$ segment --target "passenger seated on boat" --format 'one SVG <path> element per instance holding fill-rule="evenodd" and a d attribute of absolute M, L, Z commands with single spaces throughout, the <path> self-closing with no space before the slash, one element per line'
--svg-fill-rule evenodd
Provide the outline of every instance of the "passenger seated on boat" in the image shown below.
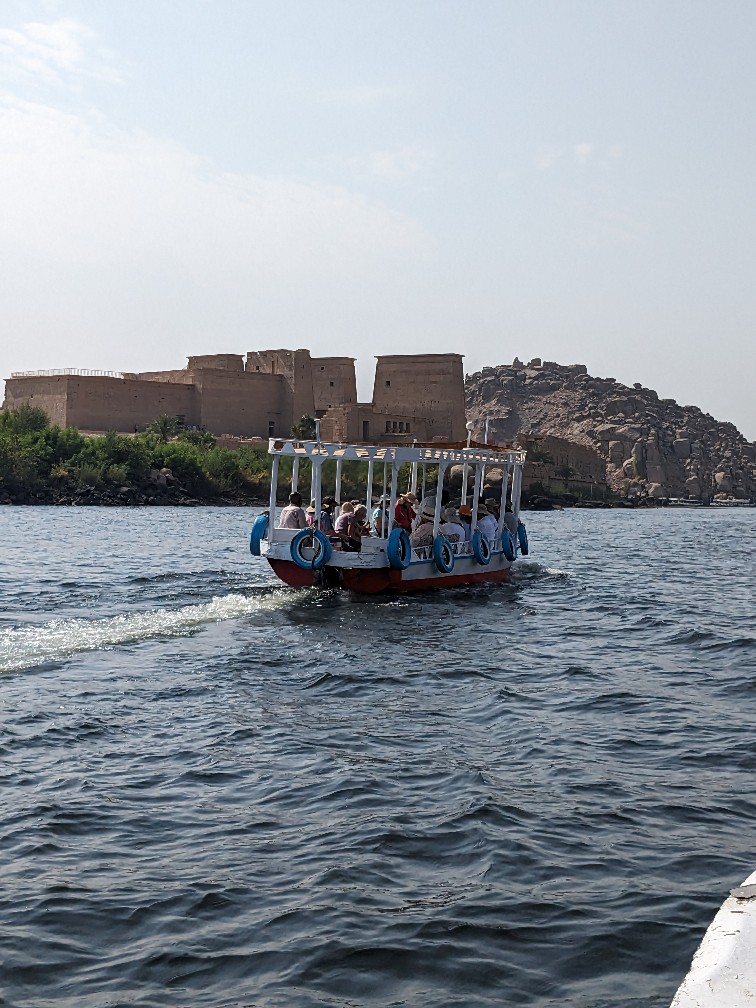
<path fill-rule="evenodd" d="M 496 520 L 498 525 L 500 513 L 500 502 L 493 498 L 485 498 L 484 502 L 486 507 L 489 512 Z"/>
<path fill-rule="evenodd" d="M 306 518 L 308 527 L 313 527 L 315 524 L 315 501 L 311 500 L 310 504 L 306 510 Z"/>
<path fill-rule="evenodd" d="M 471 542 L 472 532 L 471 528 L 472 512 L 471 507 L 466 504 L 460 504 L 458 511 L 458 522 L 464 531 L 464 542 Z"/>
<path fill-rule="evenodd" d="M 518 520 L 513 511 L 511 501 L 507 501 L 505 509 L 504 525 L 514 537 L 517 535 L 518 525 Z"/>
<path fill-rule="evenodd" d="M 322 506 L 320 518 L 320 530 L 327 535 L 331 535 L 335 533 L 333 522 L 333 513 L 336 503 L 334 497 L 325 497 L 322 501 Z"/>
<path fill-rule="evenodd" d="M 341 507 L 341 511 L 335 523 L 335 532 L 339 537 L 344 551 L 360 552 L 361 546 L 361 524 L 355 514 L 354 507 L 351 502 L 345 502 Z"/>
<path fill-rule="evenodd" d="M 414 530 L 410 536 L 410 541 L 413 549 L 418 549 L 424 547 L 431 546 L 434 540 L 433 533 L 433 527 L 435 514 L 436 500 L 436 496 L 430 496 L 423 499 L 420 505 L 420 509 L 418 515 L 418 523 Z"/>
<path fill-rule="evenodd" d="M 465 543 L 465 529 L 458 521 L 459 513 L 454 507 L 448 507 L 442 513 L 443 524 L 440 527 L 440 531 L 452 543 Z"/>
<path fill-rule="evenodd" d="M 359 503 L 355 505 L 354 510 L 355 521 L 359 528 L 361 537 L 368 536 L 371 534 L 369 523 L 367 521 L 367 507 L 363 504 Z"/>
<path fill-rule="evenodd" d="M 498 530 L 498 524 L 494 516 L 490 514 L 487 508 L 479 503 L 477 515 L 477 527 L 490 543 L 496 538 Z"/>
<path fill-rule="evenodd" d="M 417 503 L 417 499 L 414 494 L 408 493 L 397 499 L 394 512 L 394 518 L 395 524 L 404 529 L 408 534 L 411 533 L 416 514 L 414 507 Z"/>
<path fill-rule="evenodd" d="M 302 499 L 300 493 L 294 492 L 289 495 L 289 504 L 282 509 L 279 520 L 279 528 L 299 529 L 303 529 L 307 527 L 307 517 L 302 507 Z"/>
<path fill-rule="evenodd" d="M 370 524 L 372 525 L 373 534 L 380 537 L 383 533 L 384 522 L 388 521 L 388 515 L 386 506 L 389 502 L 389 497 L 384 495 L 379 498 L 372 512 Z"/>

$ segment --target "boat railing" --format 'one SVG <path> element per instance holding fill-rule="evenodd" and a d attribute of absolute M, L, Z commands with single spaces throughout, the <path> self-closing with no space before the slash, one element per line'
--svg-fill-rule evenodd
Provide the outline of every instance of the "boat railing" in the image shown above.
<path fill-rule="evenodd" d="M 442 516 L 446 475 L 453 466 L 461 466 L 461 504 L 470 506 L 472 533 L 477 529 L 477 518 L 486 489 L 485 475 L 498 467 L 500 486 L 497 492 L 499 512 L 496 550 L 500 550 L 500 540 L 505 517 L 505 503 L 511 501 L 514 516 L 518 517 L 525 452 L 511 447 L 443 445 L 382 445 L 350 444 L 270 438 L 269 451 L 272 456 L 269 511 L 273 515 L 277 508 L 279 465 L 282 457 L 291 458 L 291 493 L 299 492 L 300 475 L 309 480 L 312 509 L 319 515 L 324 500 L 323 478 L 334 479 L 332 495 L 338 509 L 342 496 L 342 479 L 347 472 L 343 467 L 345 462 L 355 461 L 367 464 L 362 498 L 367 514 L 385 513 L 387 517 L 377 538 L 386 542 L 396 526 L 396 504 L 402 495 L 400 483 L 406 480 L 407 491 L 421 501 L 427 499 L 433 502 L 433 538 L 437 536 L 444 520 Z M 291 542 L 291 531 L 270 527 L 269 544 Z M 300 473 L 302 461 L 310 464 Z"/>
<path fill-rule="evenodd" d="M 293 439 L 269 438 L 269 454 L 314 459 L 318 464 L 330 460 L 392 463 L 397 462 L 418 462 L 432 465 L 443 464 L 482 463 L 486 465 L 498 465 L 524 461 L 526 454 L 524 450 L 509 447 L 489 446 L 474 446 L 467 448 L 453 447 L 445 445 L 385 445 L 351 444 L 336 442 L 304 441 Z"/>

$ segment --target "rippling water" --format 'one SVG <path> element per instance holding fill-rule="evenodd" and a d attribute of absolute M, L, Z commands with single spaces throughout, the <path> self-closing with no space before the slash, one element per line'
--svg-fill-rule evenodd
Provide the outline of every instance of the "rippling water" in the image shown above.
<path fill-rule="evenodd" d="M 0 509 L 0 688 L 3 706 L 0 830 L 2 957 L 0 1003 L 18 1008 L 55 1006 L 574 1006 L 596 1008 L 668 1005 L 706 926 L 728 890 L 756 867 L 754 700 L 756 696 L 756 511 L 568 512 L 527 516 L 532 549 L 513 586 L 461 589 L 396 599 L 288 590 L 247 553 L 250 510 L 10 509 Z"/>

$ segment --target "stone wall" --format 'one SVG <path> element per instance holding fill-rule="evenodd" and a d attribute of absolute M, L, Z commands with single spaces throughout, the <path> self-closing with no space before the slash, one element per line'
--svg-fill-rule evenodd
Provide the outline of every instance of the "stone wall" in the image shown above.
<path fill-rule="evenodd" d="M 117 430 L 123 432 L 131 432 L 163 414 L 182 417 L 187 425 L 200 423 L 196 389 L 192 385 L 95 376 L 60 375 L 47 377 L 11 378 L 6 381 L 6 408 L 17 408 L 24 401 L 43 408 L 53 423 L 88 430 Z"/>
<path fill-rule="evenodd" d="M 249 373 L 270 374 L 281 375 L 287 383 L 289 400 L 283 407 L 283 412 L 288 412 L 292 420 L 287 425 L 289 430 L 281 433 L 290 433 L 290 428 L 303 416 L 315 416 L 315 401 L 313 389 L 312 361 L 308 350 L 300 349 L 296 350 L 278 349 L 279 350 L 248 351 L 245 370 Z"/>
<path fill-rule="evenodd" d="M 6 379 L 4 408 L 13 410 L 17 409 L 24 403 L 40 408 L 46 413 L 52 423 L 63 427 L 67 426 L 68 398 L 68 376 L 63 375 L 10 378 Z"/>
<path fill-rule="evenodd" d="M 9 379 L 6 386 L 6 405 L 13 409 L 26 400 L 41 406 L 56 423 L 92 430 L 115 429 L 126 433 L 145 426 L 163 414 L 180 417 L 187 426 L 201 426 L 215 435 L 289 437 L 292 426 L 304 415 L 322 415 L 322 438 L 338 441 L 462 441 L 466 437 L 462 356 L 454 354 L 378 357 L 374 403 L 357 404 L 354 359 L 344 357 L 311 359 L 307 350 L 277 350 L 251 351 L 245 359 L 236 353 L 190 356 L 187 368 L 127 374 L 120 378 L 89 375 L 30 376 Z"/>
<path fill-rule="evenodd" d="M 79 377 L 69 376 L 68 381 L 68 394 L 67 425 L 86 430 L 115 430 L 123 432 L 133 431 L 136 425 L 141 427 L 164 414 L 179 417 L 189 426 L 199 423 L 198 401 L 195 388 L 191 385 L 170 383 L 136 381 L 127 379 L 83 376 Z"/>
<path fill-rule="evenodd" d="M 198 425 L 215 434 L 231 434 L 245 437 L 260 436 L 290 436 L 292 424 L 291 391 L 285 376 L 204 368 L 193 373 L 199 406 Z"/>
<path fill-rule="evenodd" d="M 341 406 L 333 407 L 324 414 L 321 420 L 321 436 L 323 440 L 344 443 L 358 442 L 375 444 L 386 443 L 410 443 L 414 440 L 421 442 L 430 440 L 429 423 L 426 418 L 402 413 L 388 413 L 376 411 L 371 404 L 356 404 L 349 406 Z"/>
<path fill-rule="evenodd" d="M 376 413 L 406 415 L 408 402 L 412 404 L 414 414 L 427 418 L 429 439 L 437 437 L 452 441 L 460 441 L 466 438 L 466 423 L 462 356 L 458 354 L 403 355 L 379 356 L 377 360 L 373 396 L 373 407 Z"/>
<path fill-rule="evenodd" d="M 225 370 L 235 372 L 243 372 L 245 368 L 244 357 L 238 354 L 214 354 L 210 355 L 189 356 L 188 360 L 187 371 L 192 372 L 203 369 L 220 370 Z"/>
<path fill-rule="evenodd" d="M 357 403 L 355 364 L 354 358 L 342 357 L 329 357 L 327 358 L 313 358 L 311 363 L 313 387 L 315 415 L 320 417 L 328 410 L 338 405 L 352 405 Z"/>

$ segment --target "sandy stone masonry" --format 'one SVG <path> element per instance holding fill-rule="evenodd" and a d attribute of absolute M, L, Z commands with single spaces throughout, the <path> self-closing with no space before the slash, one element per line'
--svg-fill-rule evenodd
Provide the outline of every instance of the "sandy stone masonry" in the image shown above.
<path fill-rule="evenodd" d="M 218 436 L 255 437 L 286 436 L 303 415 L 320 416 L 323 439 L 355 441 L 461 439 L 466 435 L 462 355 L 448 354 L 378 357 L 373 401 L 358 404 L 354 360 L 348 357 L 311 358 L 308 349 L 251 350 L 247 355 L 218 354 L 189 357 L 185 369 L 109 375 L 73 371 L 13 374 L 6 382 L 4 408 L 14 409 L 25 402 L 41 407 L 55 424 L 93 431 L 114 430 L 125 433 L 141 429 L 161 415 L 175 416 L 184 426 L 205 429 Z"/>

